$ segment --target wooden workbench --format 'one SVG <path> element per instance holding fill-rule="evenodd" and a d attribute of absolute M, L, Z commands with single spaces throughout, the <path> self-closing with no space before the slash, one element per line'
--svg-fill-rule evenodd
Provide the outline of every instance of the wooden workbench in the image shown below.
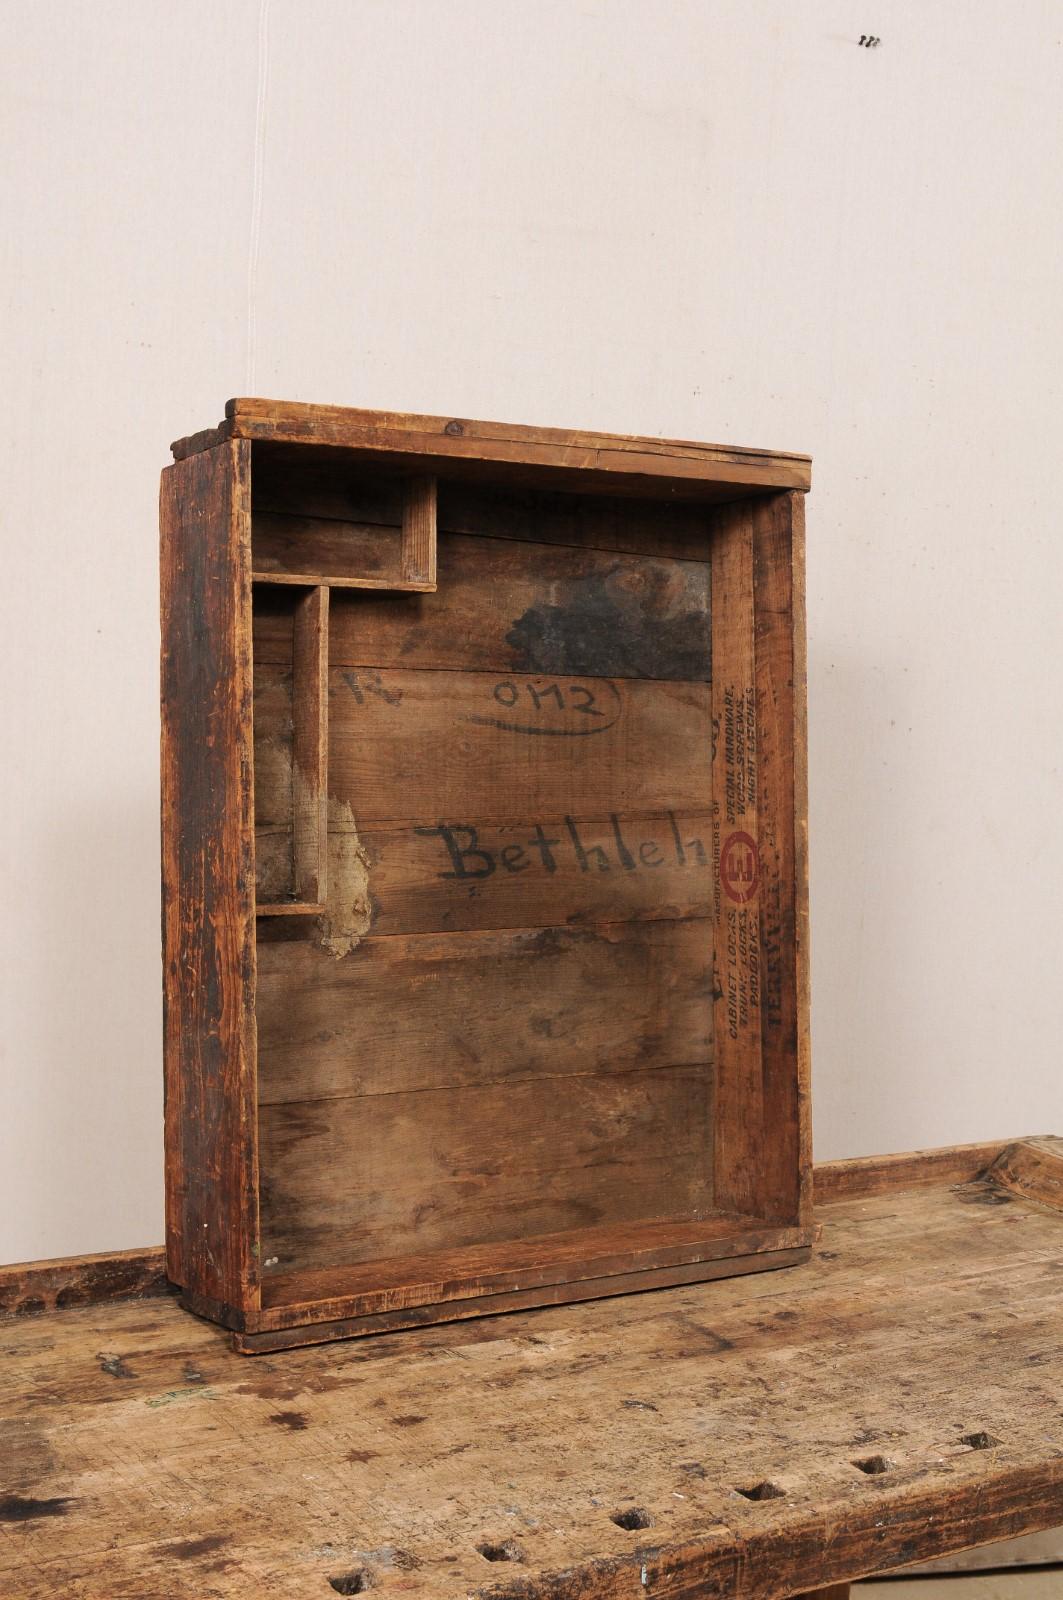
<path fill-rule="evenodd" d="M 165 1295 L 49 1312 L 48 1303 L 113 1290 L 117 1275 L 97 1263 L 90 1275 L 42 1268 L 0 1272 L 0 1300 L 12 1314 L 0 1326 L 0 1594 L 13 1600 L 230 1600 L 326 1600 L 335 1593 L 610 1600 L 650 1595 L 770 1600 L 1063 1522 L 1063 1141 L 1036 1142 L 817 1169 L 822 1241 L 807 1267 L 250 1359 L 231 1352 L 222 1331 L 196 1320 Z"/>

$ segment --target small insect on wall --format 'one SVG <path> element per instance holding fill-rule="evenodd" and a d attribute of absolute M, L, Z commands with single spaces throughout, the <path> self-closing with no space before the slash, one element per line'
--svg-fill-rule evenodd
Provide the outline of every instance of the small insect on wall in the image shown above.
<path fill-rule="evenodd" d="M 178 442 L 162 483 L 164 919 L 168 1269 L 190 1309 L 224 1323 L 247 1352 L 788 1265 L 806 1258 L 812 1237 L 808 1099 L 802 510 L 808 458 L 700 445 L 240 399 L 218 428 Z"/>

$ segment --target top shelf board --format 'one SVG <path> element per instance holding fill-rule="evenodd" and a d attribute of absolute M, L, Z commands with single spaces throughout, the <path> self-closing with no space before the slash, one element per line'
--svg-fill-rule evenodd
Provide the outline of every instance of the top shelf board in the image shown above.
<path fill-rule="evenodd" d="M 230 399 L 224 421 L 216 427 L 176 441 L 171 448 L 177 461 L 236 437 L 263 444 L 311 447 L 332 454 L 340 449 L 385 465 L 409 465 L 411 456 L 418 458 L 418 468 L 448 478 L 490 477 L 577 490 L 607 486 L 610 493 L 721 500 L 788 489 L 807 492 L 811 481 L 811 461 L 804 455 L 623 435 L 615 435 L 257 399 Z"/>

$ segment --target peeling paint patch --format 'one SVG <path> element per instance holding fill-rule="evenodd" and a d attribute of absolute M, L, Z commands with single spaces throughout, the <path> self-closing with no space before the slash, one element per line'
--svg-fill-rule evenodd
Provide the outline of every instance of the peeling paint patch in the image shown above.
<path fill-rule="evenodd" d="M 327 888 L 325 911 L 320 921 L 322 946 L 337 960 L 349 955 L 369 932 L 372 919 L 372 907 L 369 886 L 369 858 L 360 841 L 352 809 L 348 803 L 329 796 L 329 813 Z"/>

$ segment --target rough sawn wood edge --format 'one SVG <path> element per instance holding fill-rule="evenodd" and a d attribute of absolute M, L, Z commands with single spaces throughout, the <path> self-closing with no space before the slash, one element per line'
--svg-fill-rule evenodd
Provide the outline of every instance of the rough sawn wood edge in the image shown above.
<path fill-rule="evenodd" d="M 807 455 L 657 438 L 538 427 L 461 418 L 387 412 L 254 398 L 238 398 L 228 401 L 224 422 L 172 442 L 174 460 L 181 460 L 234 438 L 302 445 L 331 446 L 380 453 L 409 453 L 429 458 L 507 463 L 511 466 L 681 479 L 751 488 L 809 490 L 811 482 L 811 460 Z"/>
<path fill-rule="evenodd" d="M 965 1183 L 983 1177 L 1030 1201 L 1063 1210 L 1063 1138 L 1044 1135 L 1003 1142 L 977 1143 L 901 1154 L 821 1163 L 814 1167 L 815 1199 L 820 1205 L 911 1188 Z M 165 1247 L 155 1247 L 49 1259 L 0 1266 L 0 1320 L 114 1301 L 176 1293 L 165 1275 Z"/>

